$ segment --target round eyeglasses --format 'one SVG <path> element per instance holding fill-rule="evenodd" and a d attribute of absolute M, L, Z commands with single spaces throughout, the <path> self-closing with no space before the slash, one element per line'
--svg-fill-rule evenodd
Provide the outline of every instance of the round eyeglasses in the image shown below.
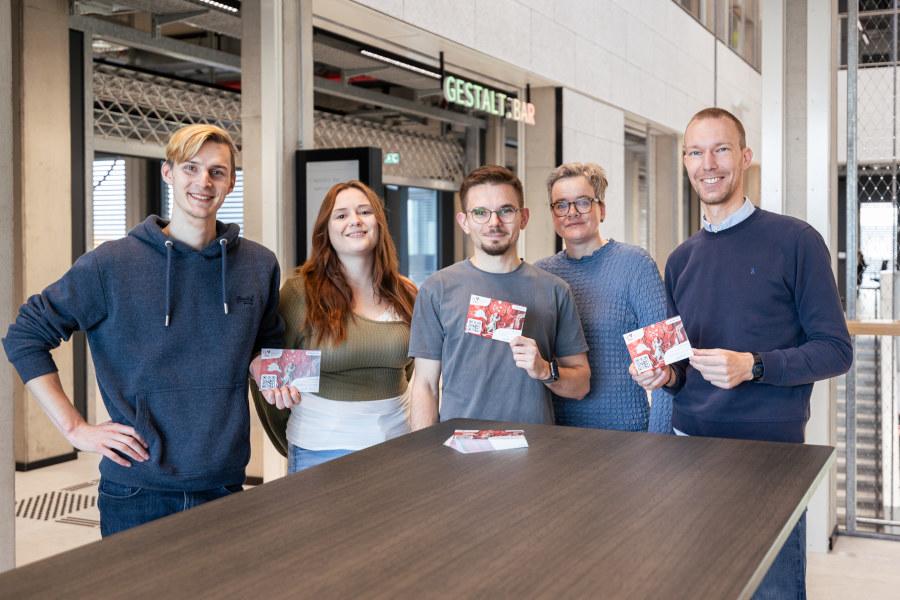
<path fill-rule="evenodd" d="M 476 207 L 467 211 L 472 221 L 478 224 L 484 224 L 490 221 L 492 214 L 496 214 L 501 222 L 506 223 L 511 223 L 515 220 L 516 216 L 520 209 L 516 207 L 508 206 L 504 206 L 496 210 L 492 210 L 482 207 Z"/>
<path fill-rule="evenodd" d="M 572 201 L 568 200 L 560 200 L 551 204 L 551 209 L 556 216 L 563 217 L 570 213 L 570 207 L 573 206 L 578 214 L 585 214 L 589 212 L 594 202 L 600 202 L 597 198 L 593 198 L 585 196 L 581 196 Z"/>

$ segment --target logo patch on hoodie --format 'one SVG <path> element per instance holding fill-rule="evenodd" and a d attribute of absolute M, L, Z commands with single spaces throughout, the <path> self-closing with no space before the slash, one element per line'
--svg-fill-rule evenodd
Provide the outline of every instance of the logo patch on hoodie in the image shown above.
<path fill-rule="evenodd" d="M 252 296 L 242 296 L 238 295 L 236 298 L 236 303 L 247 306 L 253 306 L 255 297 L 251 295 Z"/>

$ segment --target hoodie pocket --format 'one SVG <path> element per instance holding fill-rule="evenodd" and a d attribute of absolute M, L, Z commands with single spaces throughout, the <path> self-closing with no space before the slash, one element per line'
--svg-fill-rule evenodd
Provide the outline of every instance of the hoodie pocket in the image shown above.
<path fill-rule="evenodd" d="M 249 418 L 246 382 L 225 386 L 184 388 L 155 391 L 138 396 L 136 400 L 137 415 L 136 428 L 149 445 L 150 461 L 158 466 L 163 473 L 181 477 L 201 477 L 245 467 L 249 459 Z"/>

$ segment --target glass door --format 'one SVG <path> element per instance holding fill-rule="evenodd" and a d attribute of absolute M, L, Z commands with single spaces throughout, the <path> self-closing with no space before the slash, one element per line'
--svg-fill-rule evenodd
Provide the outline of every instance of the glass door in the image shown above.
<path fill-rule="evenodd" d="M 407 276 L 419 287 L 426 278 L 439 269 L 452 263 L 453 253 L 453 193 L 439 190 L 407 186 L 385 185 L 385 200 L 390 231 L 397 249 L 401 273 Z"/>

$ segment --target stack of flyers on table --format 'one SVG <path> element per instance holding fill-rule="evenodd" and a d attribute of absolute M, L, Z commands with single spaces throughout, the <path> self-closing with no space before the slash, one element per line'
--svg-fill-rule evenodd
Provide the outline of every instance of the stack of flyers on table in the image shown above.
<path fill-rule="evenodd" d="M 505 301 L 472 294 L 470 300 L 464 332 L 508 343 L 512 339 L 522 334 L 526 310 L 525 306 L 518 305 Z"/>
<path fill-rule="evenodd" d="M 692 356 L 692 349 L 680 316 L 676 316 L 630 332 L 623 335 L 633 362 L 638 373 L 668 365 Z"/>
<path fill-rule="evenodd" d="M 529 447 L 523 430 L 455 430 L 452 436 L 445 441 L 444 445 L 454 449 L 461 453 L 475 453 Z"/>
<path fill-rule="evenodd" d="M 261 372 L 259 384 L 259 390 L 267 390 L 290 385 L 302 392 L 318 393 L 319 389 L 319 384 L 321 364 L 321 350 L 275 349 L 263 349 L 261 353 Z"/>

